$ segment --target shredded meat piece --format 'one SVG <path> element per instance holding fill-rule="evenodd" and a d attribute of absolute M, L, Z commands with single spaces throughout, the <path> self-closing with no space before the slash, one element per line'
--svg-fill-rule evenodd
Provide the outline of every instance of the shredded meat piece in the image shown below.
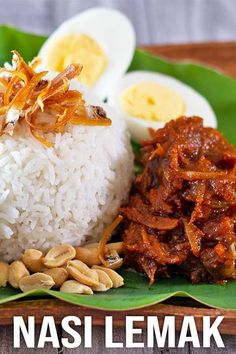
<path fill-rule="evenodd" d="M 168 230 L 172 229 L 176 227 L 178 223 L 178 219 L 172 219 L 165 217 L 158 216 L 152 215 L 148 212 L 148 210 L 143 209 L 143 211 L 141 211 L 136 208 L 132 207 L 133 208 L 121 208 L 121 212 L 123 212 L 129 220 L 140 223 L 154 229 L 164 230 Z"/>
<path fill-rule="evenodd" d="M 236 250 L 236 149 L 226 141 L 217 130 L 203 127 L 203 122 L 201 118 L 195 117 L 190 118 L 182 117 L 174 121 L 169 122 L 165 127 L 152 133 L 152 140 L 144 142 L 141 151 L 141 161 L 144 167 L 143 173 L 137 176 L 132 188 L 129 204 L 120 210 L 124 218 L 123 224 L 124 228 L 123 237 L 124 241 L 125 261 L 127 265 L 147 274 L 152 284 L 156 278 L 171 276 L 179 272 L 190 278 L 193 283 L 202 282 L 218 282 L 236 278 L 235 264 Z"/>

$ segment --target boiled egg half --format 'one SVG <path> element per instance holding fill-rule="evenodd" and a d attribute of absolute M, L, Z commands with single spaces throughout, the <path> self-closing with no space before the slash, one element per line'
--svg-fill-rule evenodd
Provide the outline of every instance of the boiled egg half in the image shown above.
<path fill-rule="evenodd" d="M 135 34 L 134 29 L 129 19 L 119 11 L 107 8 L 99 7 L 85 11 L 79 14 L 63 23 L 46 41 L 39 52 L 42 62 L 42 66 L 56 72 L 60 72 L 72 63 L 78 63 L 83 65 L 82 71 L 78 78 L 79 81 L 86 86 L 91 88 L 99 97 L 104 99 L 113 85 L 127 70 L 132 59 L 135 48 Z"/>
<path fill-rule="evenodd" d="M 132 138 L 138 142 L 150 138 L 149 128 L 158 129 L 164 126 L 166 122 L 184 115 L 189 116 L 199 116 L 203 118 L 205 126 L 214 127 L 218 126 L 215 114 L 206 99 L 191 87 L 176 79 L 163 74 L 145 71 L 133 71 L 123 76 L 112 88 L 108 97 L 109 103 L 114 106 L 125 115 L 128 127 Z"/>

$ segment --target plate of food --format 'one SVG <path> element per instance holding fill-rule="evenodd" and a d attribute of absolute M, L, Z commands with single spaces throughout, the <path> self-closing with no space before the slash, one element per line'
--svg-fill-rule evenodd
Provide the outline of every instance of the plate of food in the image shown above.
<path fill-rule="evenodd" d="M 209 307 L 228 310 L 236 310 L 235 294 L 236 290 L 236 156 L 234 127 L 236 123 L 236 81 L 221 72 L 194 62 L 174 62 L 155 56 L 135 47 L 135 35 L 131 22 L 122 14 L 112 9 L 96 8 L 80 14 L 65 22 L 48 38 L 22 32 L 15 28 L 4 26 L 0 27 L 0 113 L 1 119 L 0 154 L 0 305 L 16 300 L 37 301 L 53 297 L 71 304 L 93 309 L 115 311 L 133 310 L 160 303 L 171 298 L 190 298 Z"/>

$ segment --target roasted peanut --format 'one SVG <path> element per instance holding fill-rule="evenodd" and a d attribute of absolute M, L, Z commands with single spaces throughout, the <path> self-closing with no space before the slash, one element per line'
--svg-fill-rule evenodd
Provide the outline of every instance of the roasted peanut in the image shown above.
<path fill-rule="evenodd" d="M 8 264 L 4 262 L 0 262 L 0 287 L 5 287 L 7 285 L 9 269 L 9 265 Z"/>
<path fill-rule="evenodd" d="M 90 267 L 94 265 L 99 265 L 102 263 L 101 262 L 98 255 L 98 243 L 90 243 L 92 244 L 88 244 L 81 247 L 76 247 L 76 256 L 75 258 L 83 262 Z M 120 259 L 118 255 L 122 252 L 123 246 L 123 242 L 118 242 L 114 243 L 111 243 L 106 245 L 105 250 L 105 259 L 111 255 L 113 255 L 113 260 L 116 253 L 116 266 L 115 266 L 115 262 L 113 262 L 114 269 L 118 269 L 122 264 L 122 260 Z M 119 259 L 119 264 L 118 262 Z"/>
<path fill-rule="evenodd" d="M 99 285 L 91 287 L 93 291 L 102 292 L 109 290 L 111 287 L 112 289 L 113 284 L 110 278 L 107 273 L 100 269 L 96 269 L 96 273 L 98 274 L 99 281 Z"/>
<path fill-rule="evenodd" d="M 58 245 L 49 250 L 45 257 L 43 259 L 43 263 L 46 267 L 51 268 L 59 267 L 66 263 L 68 261 L 74 258 L 75 258 L 76 252 L 75 248 L 72 246 L 68 244 L 61 244 L 63 245 Z"/>
<path fill-rule="evenodd" d="M 110 251 L 114 250 L 118 252 L 120 255 L 123 251 L 123 242 L 113 242 L 115 243 L 110 243 L 106 244 L 105 249 L 105 251 Z M 86 248 L 98 248 L 99 243 L 89 243 L 91 244 L 86 244 L 83 246 L 81 247 Z"/>
<path fill-rule="evenodd" d="M 62 268 L 54 268 L 48 269 L 44 271 L 44 274 L 50 275 L 52 278 L 55 284 L 54 284 L 53 288 L 56 288 L 54 289 L 61 287 L 61 286 L 68 278 L 68 271 L 67 273 L 66 269 L 61 267 Z"/>
<path fill-rule="evenodd" d="M 98 243 L 97 242 L 95 243 L 88 243 L 82 246 L 84 248 L 98 248 Z"/>
<path fill-rule="evenodd" d="M 71 260 L 73 261 L 68 261 L 67 266 L 67 270 L 70 275 L 76 280 L 81 283 L 90 286 L 97 286 L 99 285 L 99 281 L 98 276 L 95 270 L 90 269 L 87 265 L 82 262 L 78 260 Z"/>
<path fill-rule="evenodd" d="M 11 286 L 15 288 L 19 288 L 19 283 L 21 279 L 27 276 L 29 276 L 30 273 L 29 272 L 25 266 L 23 262 L 19 261 L 15 261 L 10 264 L 9 269 L 8 280 Z"/>
<path fill-rule="evenodd" d="M 107 244 L 105 250 L 112 251 L 114 250 L 115 251 L 119 254 L 121 254 L 123 251 L 123 242 L 113 242 L 115 243 L 111 243 Z"/>
<path fill-rule="evenodd" d="M 22 261 L 31 272 L 40 272 L 45 268 L 42 262 L 43 257 L 43 253 L 40 251 L 36 249 L 26 249 L 22 256 Z"/>
<path fill-rule="evenodd" d="M 47 275 L 43 273 L 34 273 L 34 274 L 27 276 L 23 278 L 19 281 L 19 286 L 22 292 L 26 292 L 39 289 L 49 289 L 53 287 L 55 283 L 54 282 L 51 276 Z"/>
<path fill-rule="evenodd" d="M 83 284 L 82 284 L 75 280 L 68 280 L 61 286 L 60 291 L 65 293 L 76 294 L 83 294 L 92 295 L 93 293 L 92 289 L 89 287 Z"/>
<path fill-rule="evenodd" d="M 76 247 L 76 259 L 81 261 L 84 263 L 89 266 L 98 265 L 102 263 L 98 257 L 98 248 L 96 247 L 88 247 L 90 248 L 82 247 Z"/>
<path fill-rule="evenodd" d="M 121 277 L 118 273 L 113 270 L 112 269 L 100 266 L 96 266 L 96 265 L 91 268 L 95 270 L 99 269 L 105 272 L 110 278 L 113 284 L 113 287 L 116 288 L 120 287 L 124 285 L 124 281 L 123 277 Z"/>
<path fill-rule="evenodd" d="M 123 264 L 123 260 L 115 250 L 111 250 L 113 251 L 109 251 L 106 253 L 104 259 L 105 257 L 106 264 L 108 268 L 115 270 L 119 269 L 122 265 Z"/>

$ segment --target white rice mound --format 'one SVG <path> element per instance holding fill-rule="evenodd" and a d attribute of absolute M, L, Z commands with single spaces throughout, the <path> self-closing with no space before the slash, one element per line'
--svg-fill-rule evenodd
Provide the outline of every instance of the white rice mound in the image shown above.
<path fill-rule="evenodd" d="M 111 223 L 116 215 L 121 204 L 125 202 L 128 196 L 133 174 L 133 156 L 129 137 L 123 117 L 114 110 L 103 104 L 108 116 L 112 119 L 111 127 L 88 126 L 69 126 L 66 134 L 54 134 L 55 144 L 53 148 L 47 148 L 42 145 L 27 132 L 22 129 L 11 137 L 5 135 L 0 138 L 0 258 L 7 261 L 18 259 L 24 249 L 35 248 L 44 251 L 57 244 L 64 243 L 75 245 L 80 245 L 87 241 L 98 241 L 107 225 Z M 83 94 L 88 103 L 102 105 L 87 92 Z"/>

